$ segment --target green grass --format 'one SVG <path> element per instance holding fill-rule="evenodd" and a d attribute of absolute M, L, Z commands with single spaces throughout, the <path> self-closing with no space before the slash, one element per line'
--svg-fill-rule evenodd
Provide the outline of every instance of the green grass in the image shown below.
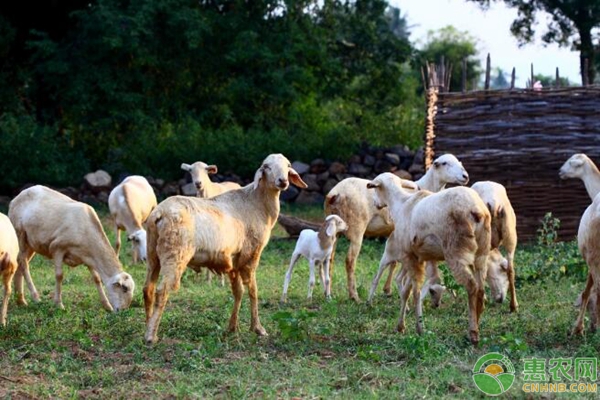
<path fill-rule="evenodd" d="M 521 389 L 523 357 L 599 357 L 600 334 L 571 338 L 567 334 L 577 317 L 572 303 L 583 288 L 585 272 L 573 243 L 553 246 L 523 246 L 518 250 L 517 266 L 520 312 L 515 315 L 508 313 L 508 304 L 496 305 L 488 304 L 481 323 L 482 344 L 474 349 L 467 340 L 467 310 L 465 290 L 456 286 L 457 297 L 446 296 L 440 309 L 432 309 L 426 301 L 424 310 L 426 334 L 417 337 L 413 313 L 408 314 L 406 335 L 395 333 L 399 307 L 397 297 L 387 298 L 379 291 L 373 305 L 352 303 L 347 297 L 345 271 L 342 262 L 348 245 L 344 238 L 339 242 L 333 286 L 333 300 L 326 303 L 318 285 L 312 303 L 306 301 L 308 270 L 305 260 L 297 264 L 286 307 L 279 307 L 283 279 L 295 241 L 273 238 L 263 253 L 258 275 L 261 320 L 270 335 L 262 339 L 249 332 L 249 302 L 245 295 L 240 316 L 240 333 L 231 335 L 225 333 L 233 301 L 230 288 L 204 282 L 204 277 L 189 270 L 184 274 L 180 291 L 171 296 L 159 330 L 160 343 L 151 348 L 142 343 L 145 330 L 142 291 L 146 271 L 143 265 L 131 265 L 127 246 L 122 250 L 121 258 L 137 284 L 134 301 L 129 310 L 114 315 L 103 311 L 87 269 L 81 267 L 65 270 L 63 300 L 66 310 L 56 310 L 51 299 L 54 288 L 53 269 L 49 261 L 36 256 L 30 269 L 42 298 L 40 303 L 18 308 L 11 300 L 7 327 L 0 330 L 0 397 L 177 398 L 292 398 L 417 398 L 481 398 L 482 394 L 473 383 L 470 371 L 476 360 L 489 351 L 499 351 L 508 355 L 515 366 L 518 378 L 508 394 L 514 397 L 526 397 Z M 366 240 L 356 269 L 359 294 L 364 300 L 383 249 L 384 241 Z M 285 211 L 318 219 L 319 211 L 293 208 Z M 446 281 L 452 286 L 452 278 L 446 273 Z M 284 235 L 278 228 L 273 235 Z"/>

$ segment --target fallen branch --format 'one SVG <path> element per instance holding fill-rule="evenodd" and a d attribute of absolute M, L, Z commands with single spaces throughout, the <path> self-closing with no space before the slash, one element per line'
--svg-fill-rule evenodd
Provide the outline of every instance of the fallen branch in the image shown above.
<path fill-rule="evenodd" d="M 305 229 L 319 230 L 320 224 L 304 220 L 296 217 L 280 214 L 278 220 L 279 223 L 285 230 L 290 236 L 295 237 L 299 236 L 300 232 Z"/>

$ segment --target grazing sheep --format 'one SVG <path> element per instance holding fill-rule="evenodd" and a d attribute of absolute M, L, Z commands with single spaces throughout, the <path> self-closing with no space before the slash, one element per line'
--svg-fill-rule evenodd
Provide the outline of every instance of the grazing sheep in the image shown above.
<path fill-rule="evenodd" d="M 479 341 L 479 321 L 484 308 L 484 283 L 491 238 L 491 216 L 488 209 L 475 191 L 469 188 L 460 187 L 452 188 L 436 193 L 423 190 L 414 191 L 415 187 L 414 182 L 404 181 L 390 173 L 383 173 L 367 184 L 369 189 L 374 189 L 374 204 L 379 209 L 387 206 L 390 210 L 390 215 L 396 226 L 392 237 L 394 241 L 388 241 L 388 252 L 395 252 L 394 259 L 400 260 L 411 284 L 402 287 L 400 317 L 397 330 L 403 333 L 405 329 L 405 315 L 407 299 L 412 289 L 415 306 L 416 328 L 418 334 L 423 333 L 421 290 L 424 279 L 426 261 L 446 261 L 456 280 L 466 288 L 469 301 L 469 331 L 471 342 L 476 345 Z"/>
<path fill-rule="evenodd" d="M 0 312 L 0 324 L 6 326 L 6 321 L 8 305 L 12 290 L 11 287 L 13 278 L 18 266 L 17 258 L 19 253 L 19 247 L 16 233 L 8 217 L 0 212 L 0 274 L 4 288 L 4 295 Z"/>
<path fill-rule="evenodd" d="M 600 196 L 596 196 L 593 202 L 585 211 L 581 219 L 577 237 L 579 249 L 588 266 L 588 276 L 586 286 L 581 295 L 581 304 L 577 320 L 572 334 L 583 334 L 583 322 L 586 310 L 590 301 L 590 295 L 596 295 L 592 302 L 593 306 L 590 311 L 595 311 L 591 318 L 591 323 L 590 330 L 595 333 L 600 316 L 599 312 L 600 310 L 597 306 L 600 302 L 600 234 Z"/>
<path fill-rule="evenodd" d="M 133 263 L 137 263 L 138 257 L 142 261 L 146 261 L 146 232 L 143 228 L 143 224 L 151 212 L 157 204 L 157 200 L 153 189 L 145 178 L 141 176 L 129 176 L 113 189 L 110 194 L 108 200 L 109 209 L 115 225 L 116 237 L 115 252 L 119 255 L 121 244 L 120 230 L 125 230 L 127 234 L 127 240 L 132 243 L 132 253 Z"/>
<path fill-rule="evenodd" d="M 490 211 L 492 219 L 492 233 L 491 244 L 492 248 L 497 248 L 501 245 L 506 250 L 508 263 L 506 271 L 508 278 L 510 297 L 510 308 L 511 312 L 518 312 L 518 304 L 516 296 L 515 279 L 514 258 L 517 242 L 516 215 L 508 197 L 505 187 L 498 183 L 490 181 L 483 181 L 472 184 L 472 189 L 477 192 Z M 504 297 L 493 297 L 496 302 L 502 302 Z"/>
<path fill-rule="evenodd" d="M 54 301 L 58 307 L 63 308 L 61 288 L 63 276 L 62 263 L 74 267 L 83 263 L 88 267 L 98 291 L 104 308 L 110 311 L 117 311 L 128 308 L 132 300 L 135 285 L 131 276 L 124 271 L 104 232 L 99 219 L 93 208 L 46 187 L 38 185 L 24 190 L 10 202 L 8 215 L 17 233 L 20 250 L 18 257 L 18 268 L 15 278 L 15 288 L 18 304 L 26 304 L 23 293 L 23 278 L 25 278 L 34 301 L 39 301 L 39 295 L 30 276 L 29 263 L 34 254 L 38 253 L 54 262 L 55 267 L 56 285 Z M 108 300 L 102 287 L 103 282 L 108 292 Z"/>
<path fill-rule="evenodd" d="M 359 301 L 354 274 L 355 264 L 361 248 L 363 237 L 387 237 L 393 232 L 394 228 L 387 209 L 377 210 L 373 204 L 373 193 L 366 189 L 367 180 L 358 178 L 348 178 L 338 183 L 328 194 L 325 201 L 325 215 L 337 214 L 348 224 L 348 230 L 344 233 L 350 244 L 345 262 L 348 284 L 348 291 L 350 298 Z M 423 177 L 416 182 L 419 188 L 435 192 L 442 190 L 448 184 L 466 184 L 469 178 L 467 173 L 458 159 L 450 153 L 437 158 Z M 391 284 L 395 263 L 392 262 L 384 290 L 387 294 L 391 293 Z M 333 261 L 335 250 L 335 246 L 330 264 L 330 273 L 333 277 Z"/>
<path fill-rule="evenodd" d="M 312 293 L 315 283 L 315 265 L 319 267 L 319 272 L 325 295 L 328 300 L 331 296 L 329 282 L 329 265 L 331 253 L 335 242 L 337 238 L 337 233 L 345 231 L 347 227 L 346 223 L 338 216 L 334 214 L 326 217 L 325 221 L 318 232 L 310 229 L 305 229 L 301 231 L 291 258 L 290 265 L 285 277 L 281 302 L 286 303 L 288 287 L 291 280 L 294 266 L 301 256 L 304 256 L 309 262 L 310 273 L 308 291 L 308 299 L 312 299 Z"/>
<path fill-rule="evenodd" d="M 600 172 L 592 160 L 587 155 L 580 153 L 572 156 L 563 164 L 559 171 L 559 175 L 561 179 L 578 178 L 582 180 L 590 198 L 593 201 L 595 197 L 600 191 Z"/>
<path fill-rule="evenodd" d="M 282 154 L 272 154 L 265 159 L 255 175 L 253 183 L 238 190 L 233 190 L 209 199 L 178 196 L 171 197 L 159 204 L 147 220 L 148 238 L 148 268 L 144 294 L 147 328 L 145 339 L 147 343 L 156 343 L 160 320 L 170 292 L 178 290 L 181 277 L 188 265 L 197 272 L 203 267 L 222 273 L 228 273 L 235 301 L 229 324 L 229 331 L 236 331 L 238 327 L 238 316 L 245 284 L 248 288 L 251 306 L 251 330 L 261 336 L 267 334 L 259 321 L 258 310 L 258 291 L 256 283 L 256 272 L 262 252 L 269 240 L 271 231 L 277 220 L 280 208 L 279 197 L 281 191 L 287 189 L 290 183 L 303 188 L 308 187 Z M 160 283 L 156 288 L 159 276 L 163 276 Z"/>
<path fill-rule="evenodd" d="M 197 197 L 204 198 L 209 198 L 234 189 L 239 189 L 240 185 L 234 182 L 230 182 L 228 181 L 220 183 L 212 182 L 209 177 L 209 175 L 215 174 L 219 171 L 216 165 L 208 165 L 203 162 L 199 161 L 190 165 L 185 163 L 181 163 L 181 169 L 190 173 L 193 182 L 197 190 Z"/>

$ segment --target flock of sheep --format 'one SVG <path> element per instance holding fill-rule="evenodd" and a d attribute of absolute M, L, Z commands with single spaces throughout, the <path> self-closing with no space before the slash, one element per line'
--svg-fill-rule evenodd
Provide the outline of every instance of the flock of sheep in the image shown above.
<path fill-rule="evenodd" d="M 190 172 L 199 197 L 172 196 L 158 204 L 152 189 L 144 177 L 130 176 L 113 189 L 109 197 L 109 209 L 115 225 L 117 238 L 114 251 L 93 208 L 46 187 L 37 185 L 24 190 L 10 202 L 8 217 L 0 213 L 0 271 L 5 291 L 0 316 L 0 322 L 5 326 L 13 276 L 18 304 L 26 305 L 23 288 L 25 280 L 34 302 L 40 300 L 29 270 L 29 262 L 36 252 L 53 261 L 56 273 L 55 304 L 62 308 L 62 265 L 86 265 L 92 275 L 104 309 L 117 312 L 130 306 L 136 284 L 119 262 L 120 230 L 125 230 L 132 245 L 134 263 L 139 259 L 147 262 L 147 276 L 143 291 L 146 319 L 145 342 L 155 344 L 160 321 L 170 294 L 179 288 L 182 275 L 188 266 L 198 273 L 204 268 L 230 280 L 234 303 L 228 331 L 236 331 L 244 286 L 248 289 L 251 306 L 251 330 L 260 335 L 267 334 L 259 319 L 256 270 L 280 211 L 279 194 L 291 184 L 305 189 L 306 185 L 283 154 L 270 154 L 256 172 L 252 183 L 244 187 L 230 182 L 213 183 L 208 176 L 217 172 L 217 167 L 200 162 L 180 165 L 182 169 Z M 364 237 L 388 237 L 383 255 L 369 292 L 370 302 L 385 270 L 390 270 L 383 290 L 390 295 L 392 279 L 396 280 L 401 300 L 398 331 L 404 332 L 407 302 L 412 292 L 417 333 L 423 333 L 422 303 L 424 296 L 431 295 L 433 306 L 438 306 L 445 289 L 436 263 L 444 260 L 457 282 L 467 289 L 469 310 L 469 336 L 473 344 L 479 343 L 479 323 L 484 307 L 484 283 L 488 283 L 493 299 L 499 303 L 510 295 L 510 310 L 516 312 L 518 308 L 515 287 L 514 256 L 517 243 L 516 218 L 504 187 L 494 182 L 477 182 L 470 188 L 462 186 L 446 188 L 448 184 L 467 185 L 469 177 L 459 160 L 447 153 L 436 159 L 425 175 L 416 182 L 404 180 L 391 173 L 384 173 L 371 180 L 348 177 L 333 188 L 325 199 L 325 220 L 319 231 L 304 230 L 297 241 L 284 282 L 281 301 L 285 303 L 293 269 L 300 256 L 307 257 L 310 267 L 308 298 L 312 296 L 317 271 L 320 277 L 325 297 L 330 298 L 337 233 L 343 233 L 350 243 L 345 263 L 349 297 L 358 301 L 354 270 Z M 600 173 L 592 161 L 583 154 L 576 154 L 560 168 L 560 178 L 582 178 L 593 202 L 582 216 L 578 236 L 579 248 L 590 269 L 587 284 L 580 298 L 581 307 L 573 333 L 582 333 L 586 308 L 592 310 L 591 329 L 595 330 L 599 315 L 596 305 L 600 299 L 600 246 L 597 227 L 600 223 Z M 393 274 L 398 262 L 402 264 L 401 272 Z M 506 259 L 499 251 L 500 245 L 506 250 Z"/>

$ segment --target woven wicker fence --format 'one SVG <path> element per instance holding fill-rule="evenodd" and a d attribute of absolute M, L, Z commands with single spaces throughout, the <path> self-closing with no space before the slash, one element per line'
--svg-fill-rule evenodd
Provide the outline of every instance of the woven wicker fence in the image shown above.
<path fill-rule="evenodd" d="M 426 147 L 426 167 L 438 155 L 451 152 L 460 159 L 470 175 L 471 181 L 492 180 L 505 185 L 517 215 L 519 239 L 531 240 L 535 237 L 545 214 L 550 212 L 561 221 L 560 238 L 570 240 L 576 235 L 580 218 L 585 209 L 591 202 L 582 182 L 576 179 L 560 180 L 558 174 L 559 167 L 573 154 L 583 152 L 596 162 L 600 162 L 600 86 L 536 90 L 532 89 L 480 91 L 461 93 L 438 93 L 436 89 L 429 89 L 427 94 Z"/>

